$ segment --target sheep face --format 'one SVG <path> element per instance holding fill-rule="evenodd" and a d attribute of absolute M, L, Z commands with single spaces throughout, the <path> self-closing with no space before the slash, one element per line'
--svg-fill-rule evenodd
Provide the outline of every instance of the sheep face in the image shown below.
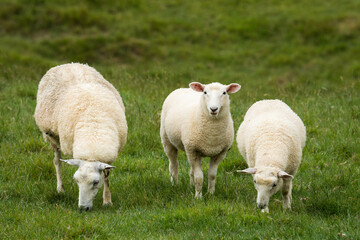
<path fill-rule="evenodd" d="M 268 207 L 269 201 L 272 195 L 273 195 L 279 190 L 281 185 L 282 185 L 282 180 L 270 173 L 270 174 L 266 172 L 261 172 L 263 173 L 258 173 L 254 174 L 253 178 L 254 180 L 254 184 L 257 191 L 257 206 L 264 212 L 269 212 Z"/>
<path fill-rule="evenodd" d="M 93 205 L 93 200 L 96 195 L 98 191 L 104 183 L 104 169 L 111 169 L 115 167 L 104 163 L 98 162 L 90 162 L 78 159 L 72 159 L 70 160 L 61 160 L 71 165 L 74 165 L 79 167 L 75 173 L 74 178 L 79 188 L 79 200 L 78 205 L 80 210 L 85 210 L 87 211 L 91 209 Z"/>
<path fill-rule="evenodd" d="M 229 106 L 229 98 L 228 94 L 237 92 L 242 87 L 238 84 L 234 83 L 227 85 L 223 85 L 219 83 L 213 83 L 206 85 L 196 82 L 192 82 L 189 86 L 195 91 L 203 93 L 202 100 L 202 104 L 207 113 L 212 117 L 218 117 L 219 113 L 220 113 L 223 106 Z"/>
<path fill-rule="evenodd" d="M 238 172 L 252 174 L 255 187 L 257 191 L 257 204 L 258 208 L 260 208 L 262 212 L 270 212 L 268 207 L 271 196 L 278 192 L 281 187 L 282 187 L 283 183 L 283 179 L 292 179 L 292 176 L 283 171 L 278 170 L 280 169 L 269 167 L 263 168 L 250 168 L 243 170 L 238 170 Z"/>

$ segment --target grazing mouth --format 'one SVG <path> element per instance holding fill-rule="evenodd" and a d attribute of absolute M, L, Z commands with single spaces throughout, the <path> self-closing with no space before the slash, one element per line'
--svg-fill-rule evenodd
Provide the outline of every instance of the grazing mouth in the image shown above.
<path fill-rule="evenodd" d="M 217 112 L 211 112 L 211 115 L 216 116 L 217 114 Z"/>

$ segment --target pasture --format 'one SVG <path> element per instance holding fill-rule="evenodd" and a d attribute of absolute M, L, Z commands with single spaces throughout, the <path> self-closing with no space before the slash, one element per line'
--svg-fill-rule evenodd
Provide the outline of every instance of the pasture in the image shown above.
<path fill-rule="evenodd" d="M 1 0 L 0 8 L 0 239 L 360 239 L 360 2 L 356 0 L 252 1 L 193 1 L 187 0 L 153 1 L 137 0 L 115 1 L 81 0 L 77 1 L 13 0 Z M 194 188 L 189 185 L 189 165 L 183 152 L 179 154 L 179 185 L 171 186 L 167 160 L 159 136 L 161 106 L 167 95 L 176 88 L 185 87 L 192 81 L 229 83 L 236 82 L 243 86 L 238 93 L 231 95 L 231 111 L 236 132 L 248 107 L 258 100 L 278 98 L 287 103 L 300 117 L 307 128 L 307 140 L 299 170 L 293 181 L 293 196 L 292 211 L 282 211 L 280 192 L 270 200 L 270 214 L 262 214 L 256 206 L 256 192 L 250 176 L 241 175 L 234 170 L 248 167 L 238 150 L 235 142 L 218 169 L 215 195 L 206 195 L 209 158 L 202 163 L 204 173 L 203 200 L 194 200 Z M 102 189 L 95 197 L 93 210 L 85 213 L 77 210 L 78 188 L 72 177 L 77 168 L 63 164 L 64 195 L 57 193 L 55 169 L 52 162 L 53 153 L 48 143 L 44 141 L 33 117 L 38 82 L 50 67 L 69 62 L 82 62 L 94 67 L 119 90 L 125 104 L 128 127 L 127 144 L 117 159 L 110 177 L 113 207 L 102 207 Z"/>

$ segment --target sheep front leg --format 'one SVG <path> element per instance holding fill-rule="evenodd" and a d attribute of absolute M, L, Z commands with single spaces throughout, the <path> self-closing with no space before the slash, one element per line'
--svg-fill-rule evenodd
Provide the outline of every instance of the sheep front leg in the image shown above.
<path fill-rule="evenodd" d="M 197 199 L 202 198 L 202 193 L 203 177 L 203 173 L 201 167 L 201 157 L 198 156 L 194 153 L 189 154 L 188 152 L 188 159 L 191 167 L 190 174 L 190 183 L 195 185 L 195 198 Z"/>
<path fill-rule="evenodd" d="M 51 145 L 54 151 L 54 157 L 53 162 L 56 170 L 57 184 L 57 190 L 59 193 L 63 193 L 64 191 L 64 189 L 61 174 L 62 176 L 62 171 L 60 157 L 61 159 L 61 153 L 59 147 L 52 143 L 51 144 Z"/>
<path fill-rule="evenodd" d="M 223 152 L 216 156 L 211 158 L 210 163 L 208 175 L 208 191 L 210 194 L 214 194 L 215 190 L 216 176 L 219 163 L 225 158 L 226 154 L 226 152 Z"/>
<path fill-rule="evenodd" d="M 292 180 L 285 180 L 284 178 L 283 183 L 282 191 L 283 201 L 283 208 L 286 209 L 291 209 L 292 195 Z"/>
<path fill-rule="evenodd" d="M 109 177 L 110 171 L 109 169 L 105 169 L 104 172 L 104 184 L 103 201 L 103 205 L 112 205 L 111 197 L 111 193 L 109 187 Z"/>

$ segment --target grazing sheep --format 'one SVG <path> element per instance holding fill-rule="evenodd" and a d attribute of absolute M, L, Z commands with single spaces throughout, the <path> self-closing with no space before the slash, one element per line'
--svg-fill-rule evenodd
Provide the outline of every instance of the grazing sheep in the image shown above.
<path fill-rule="evenodd" d="M 202 195 L 203 173 L 201 169 L 201 161 L 203 157 L 211 157 L 208 175 L 208 192 L 213 194 L 215 190 L 215 181 L 218 165 L 223 160 L 233 141 L 234 135 L 233 121 L 230 112 L 230 102 L 228 93 L 235 93 L 240 89 L 240 85 L 234 83 L 226 86 L 219 83 L 214 83 L 206 85 L 194 82 L 189 85 L 191 89 L 180 88 L 174 91 L 168 96 L 164 102 L 161 115 L 161 126 L 160 133 L 162 142 L 165 152 L 169 159 L 169 169 L 172 183 L 178 183 L 178 162 L 177 157 L 179 148 L 186 152 L 190 166 L 190 183 L 195 186 L 195 198 L 201 198 Z"/>
<path fill-rule="evenodd" d="M 263 100 L 257 102 L 250 107 L 246 114 L 242 123 L 239 128 L 236 139 L 240 152 L 248 164 L 249 168 L 244 170 L 238 170 L 238 172 L 245 173 L 253 175 L 254 183 L 258 193 L 257 198 L 257 206 L 264 212 L 269 212 L 268 205 L 270 197 L 280 189 L 282 190 L 283 202 L 284 209 L 291 208 L 291 201 L 292 181 L 293 177 L 296 173 L 301 160 L 302 150 L 305 145 L 306 137 L 306 131 L 303 123 L 296 113 L 294 113 L 288 105 L 279 100 Z"/>
<path fill-rule="evenodd" d="M 93 68 L 82 64 L 72 63 L 62 65 L 52 68 L 44 75 L 39 84 L 37 98 L 37 104 L 34 116 L 37 124 L 42 132 L 46 141 L 50 142 L 55 154 L 53 161 L 55 166 L 57 177 L 57 192 L 64 192 L 61 175 L 61 154 L 60 150 L 65 154 L 72 155 L 74 159 L 62 161 L 80 167 L 73 176 L 79 187 L 79 208 L 87 210 L 91 209 L 95 195 L 104 182 L 103 204 L 112 204 L 108 178 L 110 171 L 114 167 L 110 165 L 117 157 L 119 152 L 125 145 L 127 134 L 127 126 L 123 102 L 117 90 Z"/>

